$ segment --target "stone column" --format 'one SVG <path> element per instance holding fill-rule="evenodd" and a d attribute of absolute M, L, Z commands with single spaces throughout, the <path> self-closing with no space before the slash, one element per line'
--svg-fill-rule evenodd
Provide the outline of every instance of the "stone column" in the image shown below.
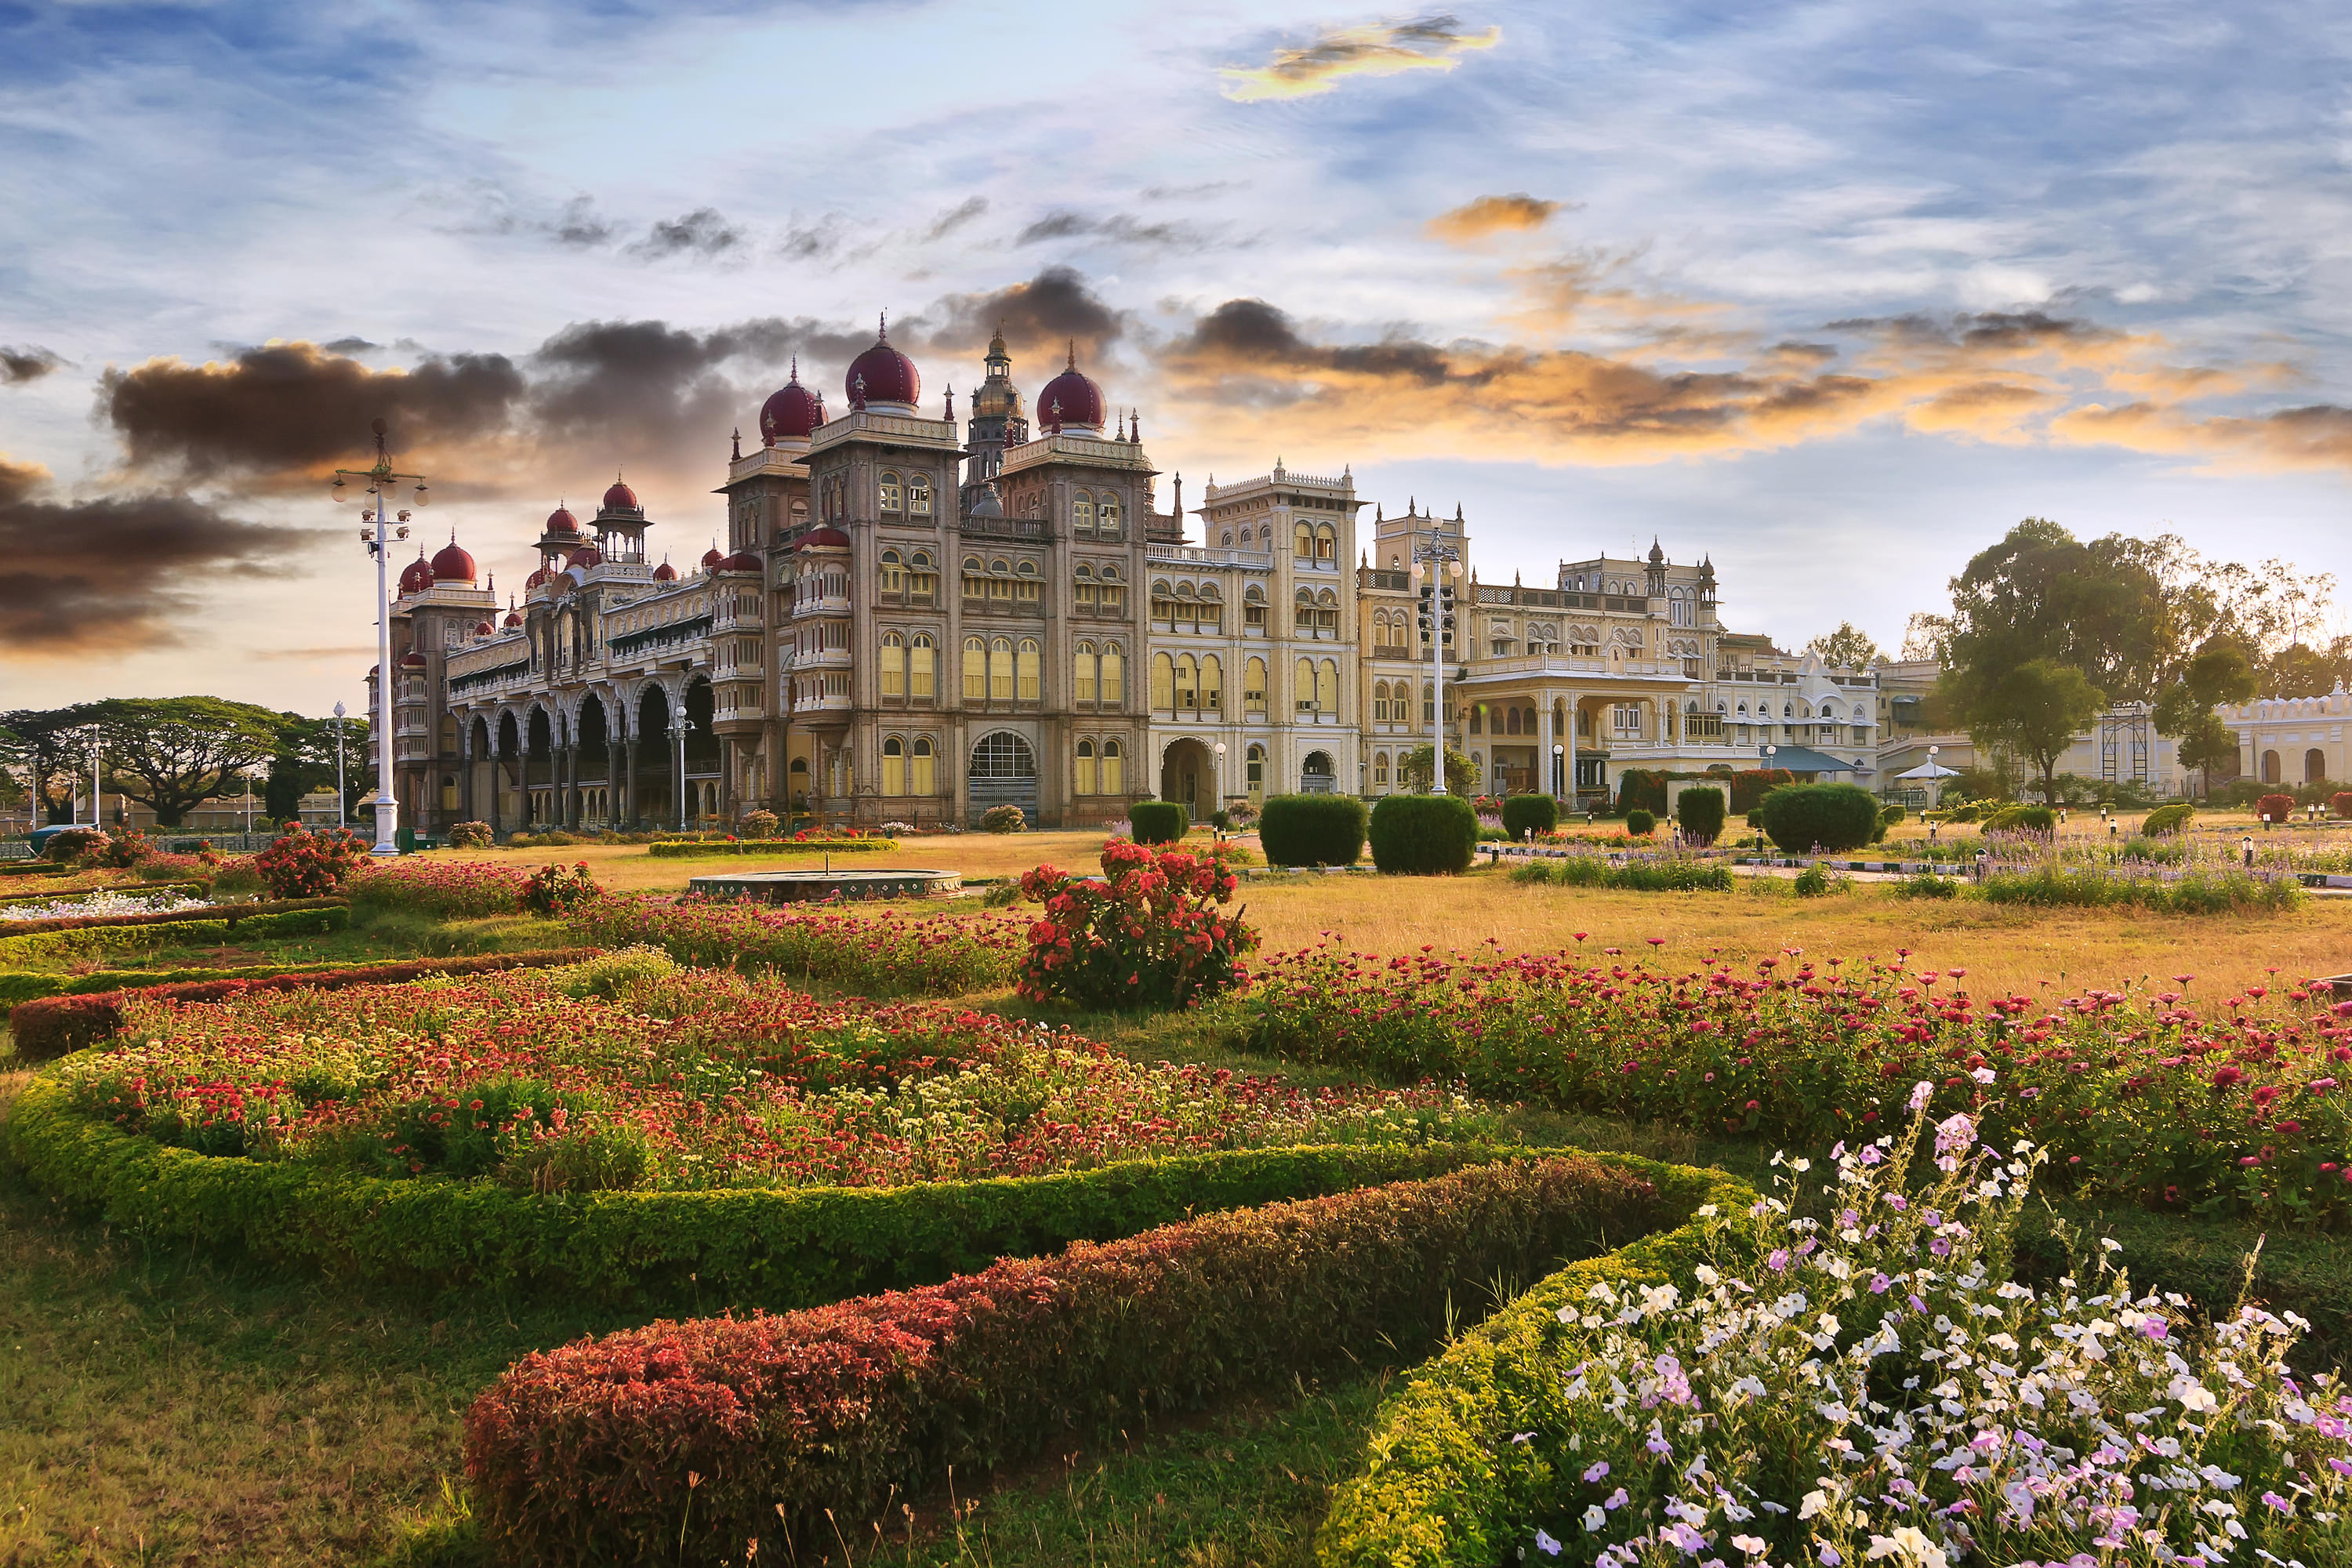
<path fill-rule="evenodd" d="M 1554 695 L 1548 688 L 1540 691 L 1539 705 L 1538 775 L 1540 788 L 1544 793 L 1558 794 L 1559 786 L 1554 775 L 1555 763 L 1552 750 L 1554 742 Z"/>
<path fill-rule="evenodd" d="M 1564 743 L 1563 772 L 1568 800 L 1572 804 L 1578 798 L 1578 732 L 1580 695 L 1572 691 L 1566 695 L 1567 708 Z"/>

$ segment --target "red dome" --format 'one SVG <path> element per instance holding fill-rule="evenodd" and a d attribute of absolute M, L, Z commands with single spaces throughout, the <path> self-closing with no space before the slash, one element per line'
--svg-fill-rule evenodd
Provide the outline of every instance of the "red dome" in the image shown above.
<path fill-rule="evenodd" d="M 399 593 L 404 595 L 421 592 L 433 587 L 435 580 L 434 570 L 420 552 L 418 559 L 404 569 L 399 577 Z"/>
<path fill-rule="evenodd" d="M 543 567 L 533 571 L 526 580 L 526 591 L 535 588 L 549 581 L 550 573 Z"/>
<path fill-rule="evenodd" d="M 920 384 L 919 372 L 911 360 L 887 343 L 887 322 L 875 345 L 859 355 L 850 365 L 845 383 L 851 407 L 861 409 L 871 404 L 903 405 L 911 409 L 919 400 Z"/>
<path fill-rule="evenodd" d="M 735 553 L 719 562 L 714 570 L 733 573 L 763 573 L 765 563 L 753 552 L 746 551 Z"/>
<path fill-rule="evenodd" d="M 837 528 L 827 525 L 816 528 L 802 537 L 797 548 L 803 551 L 814 548 L 848 548 L 851 543 L 849 537 Z"/>
<path fill-rule="evenodd" d="M 546 531 L 550 533 L 577 533 L 581 531 L 581 526 L 576 517 L 566 508 L 560 504 L 557 510 L 551 513 L 546 522 Z"/>
<path fill-rule="evenodd" d="M 412 650 L 402 658 L 401 666 L 405 668 L 425 668 L 428 663 L 425 658 L 421 652 Z"/>
<path fill-rule="evenodd" d="M 764 444 L 772 447 L 780 441 L 803 441 L 826 421 L 821 396 L 798 383 L 796 359 L 791 379 L 762 405 L 759 422 Z"/>
<path fill-rule="evenodd" d="M 453 536 L 451 542 L 431 558 L 430 568 L 435 581 L 474 584 L 478 580 L 477 567 L 473 557 L 456 543 Z"/>
<path fill-rule="evenodd" d="M 722 552 L 714 546 L 704 553 L 700 560 L 700 567 L 707 572 L 716 570 L 724 558 Z"/>
<path fill-rule="evenodd" d="M 475 636 L 479 637 L 486 637 L 495 635 L 496 628 L 490 621 L 487 620 L 478 624 L 475 630 Z"/>
<path fill-rule="evenodd" d="M 602 563 L 603 558 L 600 552 L 593 545 L 583 545 L 572 551 L 567 557 L 567 565 L 583 568 L 592 567 Z"/>
<path fill-rule="evenodd" d="M 1074 426 L 1100 430 L 1105 419 L 1104 402 L 1099 386 L 1076 368 L 1073 344 L 1067 368 L 1046 384 L 1034 402 L 1043 428 L 1050 432 Z"/>
<path fill-rule="evenodd" d="M 602 508 L 606 510 L 619 510 L 636 511 L 642 510 L 636 495 L 627 485 L 616 478 L 615 483 L 605 491 L 602 500 Z"/>
<path fill-rule="evenodd" d="M 653 577 L 655 581 L 667 583 L 676 581 L 678 574 L 674 567 L 666 561 L 654 571 Z"/>
<path fill-rule="evenodd" d="M 524 619 L 520 612 L 510 610 L 504 619 L 503 626 L 506 629 L 516 629 L 523 626 Z"/>

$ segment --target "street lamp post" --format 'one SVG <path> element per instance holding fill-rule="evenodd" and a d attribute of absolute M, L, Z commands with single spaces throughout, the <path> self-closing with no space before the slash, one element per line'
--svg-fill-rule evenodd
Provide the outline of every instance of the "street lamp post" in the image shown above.
<path fill-rule="evenodd" d="M 687 724 L 682 692 L 674 725 L 677 743 L 679 829 L 681 833 L 688 831 L 686 756 L 686 742 Z"/>
<path fill-rule="evenodd" d="M 338 700 L 333 708 L 337 745 L 337 778 L 338 827 L 342 830 L 347 825 L 344 743 L 345 721 L 347 710 L 344 703 Z"/>
<path fill-rule="evenodd" d="M 1564 777 L 1565 759 L 1565 744 L 1556 742 L 1552 748 L 1553 767 L 1552 772 L 1553 794 L 1558 796 L 1565 793 Z"/>
<path fill-rule="evenodd" d="M 421 509 L 430 499 L 424 476 L 396 472 L 389 461 L 385 420 L 373 420 L 377 461 L 367 470 L 337 469 L 331 486 L 331 496 L 340 502 L 354 492 L 371 498 L 371 509 L 362 513 L 360 538 L 376 562 L 378 579 L 375 598 L 377 615 L 378 677 L 374 716 L 379 783 L 374 803 L 374 856 L 389 858 L 399 854 L 395 835 L 397 805 L 392 790 L 394 776 L 393 685 L 395 674 L 391 657 L 389 615 L 388 542 L 408 538 L 408 511 L 394 505 L 395 483 L 414 481 L 413 504 Z"/>
<path fill-rule="evenodd" d="M 1410 579 L 1420 594 L 1419 629 L 1429 642 L 1433 676 L 1431 721 L 1433 740 L 1433 795 L 1448 794 L 1444 773 L 1447 738 L 1443 715 L 1444 689 L 1446 674 L 1443 646 L 1455 627 L 1454 604 L 1457 585 L 1464 574 L 1457 548 L 1431 539 L 1415 544 Z"/>

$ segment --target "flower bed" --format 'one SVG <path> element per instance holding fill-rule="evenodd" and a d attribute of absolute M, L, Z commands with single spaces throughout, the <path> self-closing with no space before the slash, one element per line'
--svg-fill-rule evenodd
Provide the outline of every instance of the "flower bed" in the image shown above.
<path fill-rule="evenodd" d="M 1734 875 L 1724 862 L 1677 856 L 1651 856 L 1617 864 L 1600 855 L 1575 854 L 1555 858 L 1535 858 L 1515 867 L 1509 875 L 1514 882 L 1651 891 L 1730 891 L 1734 887 Z"/>
<path fill-rule="evenodd" d="M 943 1476 L 1018 1459 L 1106 1424 L 1376 1358 L 1412 1354 L 1444 1333 L 1449 1302 L 1473 1300 L 1495 1276 L 1516 1276 L 1656 1223 L 1657 1192 L 1633 1162 L 1573 1157 L 1500 1163 L 1421 1182 L 1202 1218 L 1047 1259 L 1006 1261 L 941 1285 L 782 1316 L 669 1322 L 525 1357 L 477 1401 L 467 1416 L 467 1470 L 489 1541 L 509 1562 L 541 1563 L 714 1557 L 774 1533 L 824 1541 L 827 1515 L 845 1534 L 860 1533 L 888 1500 Z"/>
<path fill-rule="evenodd" d="M 362 984 L 393 984 L 433 974 L 455 976 L 574 963 L 594 956 L 593 950 L 562 950 L 352 965 L 337 963 L 201 971 L 99 972 L 86 975 L 0 974 L 0 1000 L 16 1000 L 7 1017 L 19 1061 L 45 1061 L 111 1037 L 122 1025 L 126 998 L 120 993 L 138 989 L 152 1001 L 214 1002 L 256 991 L 330 990 Z M 32 998 L 17 999 L 7 994 L 29 982 L 53 983 L 59 988 Z"/>
<path fill-rule="evenodd" d="M 1922 1117 L 1902 1140 L 1835 1150 L 1835 1179 L 1815 1193 L 1717 1211 L 1721 1229 L 1666 1258 L 1666 1278 L 1625 1277 L 1612 1258 L 1575 1265 L 1524 1295 L 1413 1376 L 1374 1422 L 1365 1476 L 1338 1492 L 1318 1544 L 1327 1568 L 1474 1568 L 1548 1558 L 1609 1568 L 1696 1561 L 1936 1567 L 1946 1564 L 2337 1563 L 2352 1548 L 2345 1505 L 2352 1464 L 2352 1405 L 2332 1376 L 2305 1379 L 2286 1366 L 2303 1325 L 2249 1307 L 2200 1328 L 2179 1297 L 2137 1296 L 2110 1260 L 2088 1261 L 2045 1297 L 2009 1279 L 2008 1261 L 2032 1173 L 2030 1144 L 2008 1154 L 1978 1142 L 1969 1118 L 1956 1114 L 1934 1128 L 1939 1179 L 1908 1187 Z"/>
<path fill-rule="evenodd" d="M 788 978 L 831 981 L 866 995 L 962 994 L 1011 984 L 1029 922 L 1003 918 L 940 917 L 903 918 L 887 911 L 871 918 L 836 913 L 794 913 L 751 903 L 686 898 L 672 901 L 613 895 L 594 901 L 572 919 L 585 937 L 604 947 L 647 945 L 662 948 L 681 963 L 754 972 L 769 968 Z"/>
<path fill-rule="evenodd" d="M 444 918 L 480 918 L 518 911 L 529 874 L 521 869 L 488 861 L 450 861 L 403 859 L 362 870 L 352 885 L 352 900 L 359 907 L 417 911 Z"/>
<path fill-rule="evenodd" d="M 89 918 L 79 921 L 45 921 L 26 923 L 37 928 L 28 933 L 0 936 L 0 964 L 84 959 L 112 949 L 172 942 L 184 944 L 320 934 L 345 929 L 350 910 L 339 900 L 305 900 L 288 906 L 202 906 L 181 914 Z"/>
<path fill-rule="evenodd" d="M 134 889 L 110 888 L 73 894 L 46 895 L 0 900 L 0 922 L 65 920 L 105 916 L 153 916 L 208 908 L 210 901 L 202 896 L 207 889 L 203 883 L 184 883 Z"/>
<path fill-rule="evenodd" d="M 777 856 L 805 853 L 875 853 L 894 851 L 900 847 L 893 838 L 795 838 L 739 840 L 658 840 L 647 846 L 647 855 L 657 858 L 698 858 L 740 856 Z"/>
<path fill-rule="evenodd" d="M 1877 1131 L 1913 1079 L 1935 1078 L 1937 1109 L 1981 1114 L 1999 1136 L 2030 1136 L 2052 1149 L 2054 1183 L 2084 1196 L 2331 1224 L 2352 1212 L 2352 1124 L 2338 1076 L 2352 1077 L 2352 1002 L 2331 1004 L 2322 989 L 2254 987 L 2200 1014 L 2177 991 L 2095 992 L 2065 999 L 1969 994 L 1964 972 L 1914 971 L 1906 957 L 1817 968 L 1797 957 L 1766 959 L 1744 973 L 1724 967 L 1674 973 L 1604 953 L 1374 958 L 1328 944 L 1269 959 L 1244 1003 L 1252 1048 L 1411 1080 L 1464 1080 L 1473 1093 L 1814 1146 Z"/>
<path fill-rule="evenodd" d="M 106 915 L 64 915 L 11 922 L 6 935 L 0 942 L 10 942 L 49 932 L 127 926 L 160 926 L 191 921 L 226 921 L 233 922 L 284 912 L 345 907 L 346 901 L 339 898 L 319 898 L 214 906 L 197 906 L 177 912 L 131 912 Z"/>

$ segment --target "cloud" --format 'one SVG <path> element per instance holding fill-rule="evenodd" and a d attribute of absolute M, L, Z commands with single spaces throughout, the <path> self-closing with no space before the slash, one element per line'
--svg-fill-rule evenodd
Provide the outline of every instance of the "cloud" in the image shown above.
<path fill-rule="evenodd" d="M 1051 267 L 1027 281 L 989 292 L 949 296 L 910 324 L 920 331 L 923 344 L 950 352 L 978 350 L 1001 325 L 1017 357 L 1058 354 L 1073 339 L 1090 363 L 1098 361 L 1105 348 L 1127 332 L 1128 319 L 1094 293 L 1082 275 L 1068 267 Z"/>
<path fill-rule="evenodd" d="M 0 382 L 13 385 L 28 384 L 43 377 L 65 364 L 64 359 L 47 348 L 34 343 L 21 346 L 0 345 Z"/>
<path fill-rule="evenodd" d="M 1205 236 L 1192 226 L 1181 223 L 1150 222 L 1125 214 L 1098 218 L 1060 208 L 1026 226 L 1015 238 L 1015 246 L 1095 236 L 1118 243 L 1161 249 L 1199 249 L 1208 242 Z"/>
<path fill-rule="evenodd" d="M 924 232 L 923 237 L 929 241 L 935 241 L 944 237 L 958 228 L 982 216 L 988 211 L 990 204 L 985 196 L 974 195 L 940 216 Z"/>
<path fill-rule="evenodd" d="M 203 622 L 199 587 L 210 587 L 224 572 L 248 574 L 278 570 L 308 541 L 300 530 L 241 521 L 181 496 L 159 493 L 118 495 L 80 501 L 41 499 L 48 485 L 47 470 L 0 458 L 0 650 L 13 655 L 59 656 L 177 644 L 183 627 Z"/>
<path fill-rule="evenodd" d="M 673 220 L 657 220 L 651 225 L 646 237 L 630 247 L 630 253 L 655 259 L 688 255 L 713 258 L 735 253 L 747 244 L 746 231 L 730 222 L 713 207 L 703 206 Z"/>
<path fill-rule="evenodd" d="M 616 226 L 594 213 L 593 199 L 583 195 L 574 197 L 567 203 L 561 215 L 544 226 L 546 231 L 562 245 L 576 249 L 593 248 L 608 243 L 617 232 Z"/>
<path fill-rule="evenodd" d="M 1539 227 L 1563 207 L 1561 202 L 1536 198 L 1523 192 L 1507 195 L 1482 196 L 1429 220 L 1424 228 L 1432 237 L 1454 244 L 1469 244 L 1502 232 L 1532 230 Z"/>
<path fill-rule="evenodd" d="M 2053 437 L 2074 444 L 2113 445 L 2145 453 L 2201 458 L 2222 468 L 2264 470 L 2283 468 L 2352 470 L 2352 409 L 2332 405 L 2316 405 L 2252 416 L 2223 415 L 2201 416 L 2165 404 L 2143 400 L 2114 406 L 2093 404 L 2060 415 L 2050 422 Z"/>
<path fill-rule="evenodd" d="M 1481 33 L 1463 32 L 1455 16 L 1440 14 L 1402 23 L 1376 23 L 1327 31 L 1307 46 L 1279 49 L 1264 67 L 1222 67 L 1224 96 L 1234 101 L 1248 102 L 1313 96 L 1331 91 L 1349 76 L 1388 76 L 1416 69 L 1453 70 L 1465 51 L 1493 48 L 1501 39 L 1500 26 L 1491 26 Z"/>

